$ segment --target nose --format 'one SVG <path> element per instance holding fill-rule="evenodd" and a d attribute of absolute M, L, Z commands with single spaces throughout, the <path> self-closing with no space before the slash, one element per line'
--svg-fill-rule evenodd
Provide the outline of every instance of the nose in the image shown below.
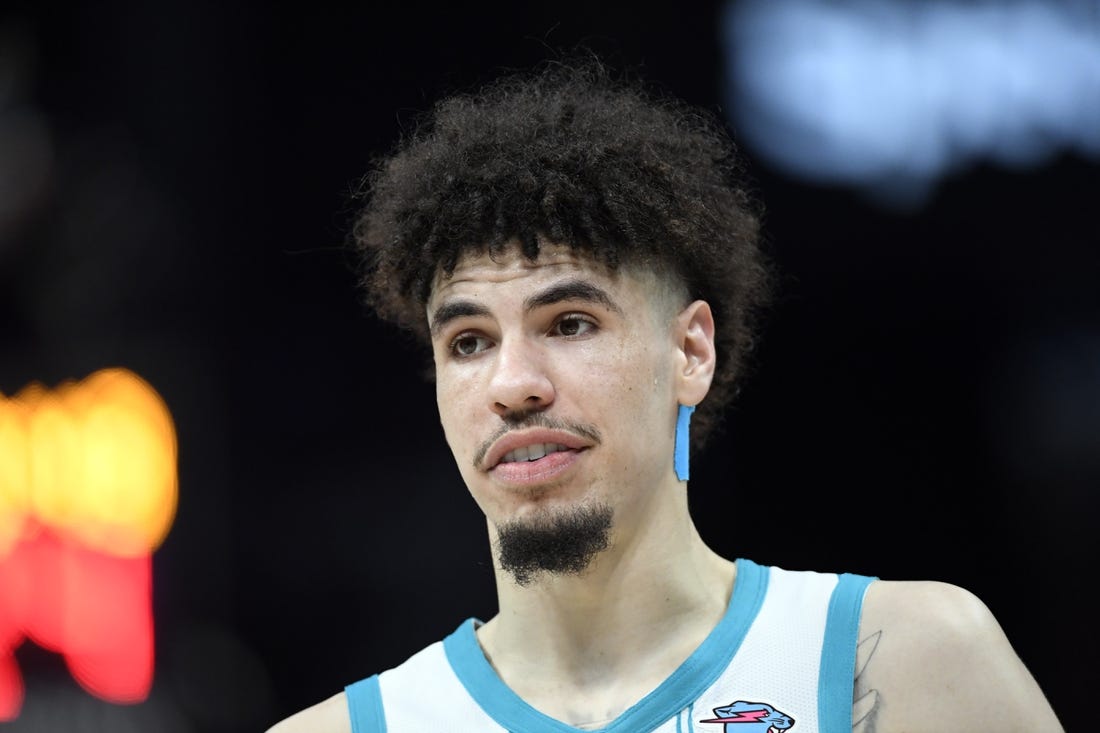
<path fill-rule="evenodd" d="M 555 397 L 555 389 L 543 351 L 538 345 L 520 337 L 504 338 L 499 344 L 489 381 L 488 396 L 491 410 L 503 417 L 519 413 L 544 410 L 551 405 Z"/>

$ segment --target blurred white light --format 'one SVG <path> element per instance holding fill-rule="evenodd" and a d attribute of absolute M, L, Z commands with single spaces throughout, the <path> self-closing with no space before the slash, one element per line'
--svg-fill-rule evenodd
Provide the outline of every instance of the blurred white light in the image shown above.
<path fill-rule="evenodd" d="M 1008 166 L 1032 166 L 1065 149 L 1090 157 L 1100 157 L 1100 0 L 1059 1 L 1021 0 L 979 3 L 939 1 L 905 3 L 894 0 L 744 0 L 729 2 L 723 23 L 731 120 L 747 144 L 781 170 L 811 180 L 868 187 L 881 196 L 902 200 L 920 196 L 942 175 L 981 158 Z"/>

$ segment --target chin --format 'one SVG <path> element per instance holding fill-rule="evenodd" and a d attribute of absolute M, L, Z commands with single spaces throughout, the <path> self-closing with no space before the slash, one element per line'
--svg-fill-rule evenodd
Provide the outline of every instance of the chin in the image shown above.
<path fill-rule="evenodd" d="M 585 504 L 543 508 L 525 517 L 518 517 L 497 525 L 497 536 L 494 544 L 499 563 L 502 569 L 512 574 L 518 584 L 525 585 L 540 574 L 578 574 L 587 568 L 592 559 L 610 546 L 613 512 L 609 505 L 591 502 Z"/>

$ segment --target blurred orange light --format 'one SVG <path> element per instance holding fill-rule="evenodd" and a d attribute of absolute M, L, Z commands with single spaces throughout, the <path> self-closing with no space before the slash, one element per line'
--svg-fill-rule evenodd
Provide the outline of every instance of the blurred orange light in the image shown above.
<path fill-rule="evenodd" d="M 9 554 L 22 533 L 29 506 L 29 463 L 27 459 L 29 451 L 27 429 L 27 411 L 19 401 L 6 398 L 0 393 L 0 559 Z"/>
<path fill-rule="evenodd" d="M 153 675 L 153 623 L 151 607 L 151 553 L 159 547 L 170 529 L 177 506 L 176 433 L 169 411 L 157 392 L 137 375 L 125 369 L 105 369 L 77 383 L 66 383 L 51 391 L 33 383 L 11 399 L 0 395 L 0 720 L 14 720 L 22 706 L 23 684 L 12 653 L 26 637 L 63 655 L 75 679 L 92 694 L 114 703 L 135 703 L 147 697 Z"/>

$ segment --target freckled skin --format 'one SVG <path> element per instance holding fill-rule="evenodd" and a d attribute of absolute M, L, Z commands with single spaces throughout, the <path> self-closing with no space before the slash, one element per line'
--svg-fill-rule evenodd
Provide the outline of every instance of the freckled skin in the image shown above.
<path fill-rule="evenodd" d="M 426 309 L 433 336 L 438 407 L 445 434 L 468 489 L 486 516 L 491 541 L 497 542 L 496 525 L 517 520 L 535 523 L 574 507 L 599 504 L 613 509 L 610 544 L 579 574 L 540 576 L 537 583 L 521 587 L 494 560 L 500 612 L 478 629 L 478 642 L 503 681 L 532 706 L 563 721 L 608 721 L 661 682 L 700 644 L 725 611 L 735 572 L 734 565 L 705 546 L 689 517 L 686 484 L 676 478 L 672 457 L 678 405 L 697 405 L 709 390 L 715 363 L 713 320 L 707 303 L 688 300 L 681 287 L 660 280 L 656 274 L 624 265 L 615 271 L 563 247 L 546 243 L 535 263 L 525 259 L 514 249 L 494 259 L 473 255 L 460 260 L 451 278 L 437 278 Z M 533 487 L 508 484 L 472 459 L 485 441 L 516 415 L 532 413 L 586 426 L 600 435 L 555 480 Z M 597 289 L 602 298 L 562 300 L 532 308 L 524 304 L 573 281 Z"/>
<path fill-rule="evenodd" d="M 438 281 L 428 304 L 429 314 L 441 304 L 456 299 L 472 301 L 487 308 L 487 315 L 457 319 L 433 338 L 438 406 L 445 434 L 467 486 L 492 525 L 569 504 L 604 500 L 616 508 L 617 526 L 633 521 L 649 496 L 676 483 L 668 458 L 672 451 L 670 425 L 674 424 L 677 406 L 672 381 L 672 313 L 652 298 L 653 286 L 647 279 L 627 271 L 613 273 L 562 248 L 552 248 L 534 264 L 518 256 L 491 261 L 487 256 L 464 258 L 450 279 Z M 581 454 L 576 470 L 551 491 L 521 493 L 499 485 L 470 461 L 479 443 L 499 428 L 505 415 L 531 410 L 597 427 L 602 442 Z M 594 303 L 562 302 L 525 312 L 523 298 L 563 280 L 579 277 L 592 282 L 610 295 L 618 310 Z M 455 337 L 484 337 L 485 349 L 473 356 L 455 356 L 451 351 Z M 586 318 L 585 334 L 564 337 L 554 328 L 564 314 Z M 638 390 L 635 385 L 652 385 L 650 390 Z"/>

